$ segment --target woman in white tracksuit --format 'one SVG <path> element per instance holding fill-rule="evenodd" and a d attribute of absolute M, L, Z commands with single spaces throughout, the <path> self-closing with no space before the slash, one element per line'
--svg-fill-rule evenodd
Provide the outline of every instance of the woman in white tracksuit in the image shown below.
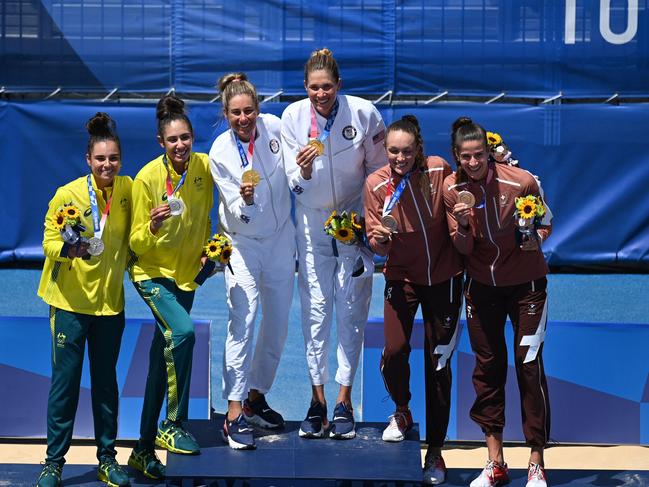
<path fill-rule="evenodd" d="M 305 86 L 308 98 L 289 105 L 282 115 L 282 145 L 289 186 L 296 199 L 297 240 L 302 321 L 308 367 L 312 385 L 312 397 L 310 407 L 299 433 L 302 437 L 323 437 L 328 427 L 324 385 L 328 379 L 327 361 L 334 304 L 336 308 L 338 342 L 337 349 L 338 368 L 335 379 L 340 385 L 330 436 L 334 438 L 354 438 L 355 429 L 351 399 L 351 389 L 361 350 L 371 295 L 373 264 L 370 252 L 360 246 L 341 245 L 324 232 L 324 223 L 333 210 L 362 213 L 362 189 L 367 175 L 386 164 L 387 160 L 382 144 L 385 134 L 385 127 L 380 114 L 371 102 L 355 97 L 337 94 L 341 84 L 337 63 L 328 48 L 313 52 L 305 66 Z"/>
<path fill-rule="evenodd" d="M 233 271 L 224 270 L 229 316 L 223 366 L 223 397 L 228 400 L 228 412 L 223 428 L 223 437 L 233 449 L 249 449 L 255 446 L 249 422 L 265 428 L 281 428 L 284 423 L 282 416 L 268 406 L 264 396 L 272 386 L 286 338 L 295 272 L 295 228 L 290 216 L 291 204 L 282 157 L 279 117 L 268 114 L 260 114 L 256 91 L 243 72 L 225 75 L 219 82 L 225 115 L 230 128 L 216 139 L 209 153 L 212 174 L 219 191 L 219 220 L 222 231 L 232 239 L 233 251 L 230 262 Z M 259 303 L 263 314 L 254 354 L 252 348 L 255 319 Z"/>

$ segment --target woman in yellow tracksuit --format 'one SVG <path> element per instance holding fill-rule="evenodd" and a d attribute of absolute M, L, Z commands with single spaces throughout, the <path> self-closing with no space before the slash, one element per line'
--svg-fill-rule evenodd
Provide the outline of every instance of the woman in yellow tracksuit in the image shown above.
<path fill-rule="evenodd" d="M 188 409 L 194 335 L 194 326 L 189 314 L 193 303 L 194 291 L 198 286 L 194 280 L 206 259 L 203 250 L 210 233 L 209 213 L 213 203 L 213 185 L 207 154 L 191 152 L 194 136 L 192 125 L 184 110 L 184 102 L 174 95 L 167 95 L 158 102 L 157 109 L 158 141 L 165 152 L 142 168 L 134 180 L 133 189 L 133 214 L 130 241 L 131 248 L 138 258 L 132 269 L 132 279 L 138 292 L 153 312 L 157 325 L 150 351 L 148 373 L 140 429 L 140 438 L 129 460 L 129 465 L 141 471 L 150 478 L 164 478 L 164 467 L 154 454 L 154 444 L 176 453 L 199 454 L 199 447 L 195 439 L 183 428 L 182 421 L 188 420 Z M 167 417 L 157 427 L 157 422 L 165 395 L 167 396 Z"/>
<path fill-rule="evenodd" d="M 59 485 L 65 456 L 70 446 L 78 401 L 85 346 L 87 341 L 90 367 L 92 406 L 99 466 L 98 479 L 112 486 L 129 486 L 128 476 L 115 460 L 118 406 L 118 388 L 115 369 L 125 323 L 123 278 L 129 255 L 128 240 L 131 215 L 131 198 L 132 180 L 127 176 L 118 176 L 121 165 L 121 149 L 114 122 L 106 113 L 98 113 L 87 122 L 89 137 L 86 158 L 91 172 L 59 188 L 50 203 L 46 217 L 43 245 L 45 262 L 37 294 L 50 306 L 50 322 L 52 337 L 52 378 L 48 401 L 47 434 L 48 438 L 46 460 L 38 481 L 39 487 L 55 487 Z M 73 244 L 64 242 L 60 231 L 65 228 L 66 217 L 77 218 L 85 230 L 79 229 L 83 238 Z"/>

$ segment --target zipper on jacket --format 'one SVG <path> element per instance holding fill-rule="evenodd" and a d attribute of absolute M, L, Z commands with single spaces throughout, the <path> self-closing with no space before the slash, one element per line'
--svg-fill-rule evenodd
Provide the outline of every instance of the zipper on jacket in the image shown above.
<path fill-rule="evenodd" d="M 408 186 L 410 190 L 417 213 L 421 226 L 424 237 L 427 257 L 428 263 L 428 286 L 432 285 L 430 275 L 431 271 L 430 266 L 431 268 L 431 260 L 428 241 L 426 231 L 424 224 L 415 196 L 410 180 L 408 180 Z"/>
<path fill-rule="evenodd" d="M 450 303 L 453 303 L 453 291 L 454 285 L 453 287 L 454 281 L 454 276 L 452 276 L 450 280 L 450 289 L 449 287 L 450 293 Z"/>
<path fill-rule="evenodd" d="M 338 212 L 340 212 L 344 209 L 338 208 L 337 198 L 335 188 L 333 168 L 333 160 L 331 142 L 331 137 L 327 137 L 329 157 L 328 155 L 329 167 L 330 177 L 332 193 L 332 199 L 334 204 L 334 208 L 332 208 Z"/>
<path fill-rule="evenodd" d="M 259 164 L 261 168 L 264 178 L 267 182 L 268 189 L 270 197 L 270 204 L 276 224 L 275 227 L 276 232 L 279 228 L 279 222 L 275 208 L 273 195 L 272 188 L 269 177 L 264 166 L 263 161 L 259 160 Z"/>
<path fill-rule="evenodd" d="M 497 224 L 499 229 L 502 229 L 499 216 L 498 206 L 495 196 L 492 200 L 493 202 L 495 215 Z"/>
<path fill-rule="evenodd" d="M 490 269 L 493 285 L 496 286 L 495 273 L 495 264 L 498 259 L 500 254 L 500 250 L 498 246 L 493 239 L 490 228 L 489 224 L 488 209 L 488 205 L 484 204 L 485 218 L 485 223 L 489 239 L 494 246 L 495 246 L 497 251 L 496 256 L 493 261 L 490 265 Z M 483 198 L 486 202 L 486 191 L 483 185 L 481 189 L 483 193 Z"/>

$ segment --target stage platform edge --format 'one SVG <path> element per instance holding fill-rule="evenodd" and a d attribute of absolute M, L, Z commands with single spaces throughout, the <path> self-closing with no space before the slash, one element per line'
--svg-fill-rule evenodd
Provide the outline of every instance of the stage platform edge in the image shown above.
<path fill-rule="evenodd" d="M 300 422 L 287 422 L 284 429 L 277 431 L 255 429 L 256 450 L 234 451 L 222 439 L 221 432 L 224 416 L 215 414 L 212 420 L 189 420 L 186 428 L 194 435 L 201 446 L 201 455 L 192 456 L 169 454 L 167 462 L 167 477 L 171 480 L 200 479 L 278 479 L 337 481 L 355 481 L 417 483 L 421 482 L 421 457 L 418 424 L 409 432 L 405 441 L 397 443 L 382 442 L 381 435 L 386 423 L 356 423 L 356 438 L 350 440 L 316 439 L 303 439 L 298 436 Z"/>

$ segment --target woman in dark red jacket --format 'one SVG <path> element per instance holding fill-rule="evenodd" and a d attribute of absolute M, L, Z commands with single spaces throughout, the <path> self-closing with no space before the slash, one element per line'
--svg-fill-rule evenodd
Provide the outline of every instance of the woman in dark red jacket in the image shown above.
<path fill-rule="evenodd" d="M 470 415 L 484 432 L 490 459 L 479 477 L 471 483 L 471 487 L 490 487 L 508 482 L 508 474 L 502 447 L 502 433 L 505 423 L 505 383 L 508 367 L 504 328 L 508 315 L 514 327 L 516 373 L 520 392 L 524 435 L 531 448 L 527 487 L 546 487 L 543 452 L 548 439 L 550 423 L 549 399 L 542 358 L 542 352 L 547 320 L 547 266 L 539 244 L 550 235 L 551 225 L 529 224 L 532 218 L 523 226 L 517 215 L 516 199 L 532 195 L 537 203 L 542 202 L 537 181 L 528 171 L 489 160 L 486 133 L 482 127 L 467 118 L 460 118 L 453 124 L 452 151 L 458 166 L 456 173 L 447 177 L 444 183 L 444 199 L 451 238 L 458 251 L 465 256 L 467 275 L 465 290 L 467 324 L 472 348 L 476 356 L 473 382 L 477 396 Z"/>
<path fill-rule="evenodd" d="M 386 281 L 384 297 L 384 324 L 385 346 L 381 361 L 381 371 L 388 391 L 396 406 L 396 410 L 383 434 L 384 441 L 402 441 L 413 423 L 410 411 L 409 369 L 410 339 L 415 315 L 421 303 L 425 327 L 426 439 L 429 446 L 424 467 L 424 483 L 437 484 L 445 481 L 446 469 L 441 454 L 449 419 L 451 383 L 450 357 L 456 347 L 462 292 L 462 262 L 449 237 L 443 200 L 443 180 L 452 171 L 447 162 L 436 156 L 425 157 L 418 122 L 414 116 L 406 116 L 388 127 L 385 144 L 389 163 L 369 176 L 365 184 L 365 205 L 366 229 L 372 249 L 378 254 L 387 257 L 384 272 Z"/>

